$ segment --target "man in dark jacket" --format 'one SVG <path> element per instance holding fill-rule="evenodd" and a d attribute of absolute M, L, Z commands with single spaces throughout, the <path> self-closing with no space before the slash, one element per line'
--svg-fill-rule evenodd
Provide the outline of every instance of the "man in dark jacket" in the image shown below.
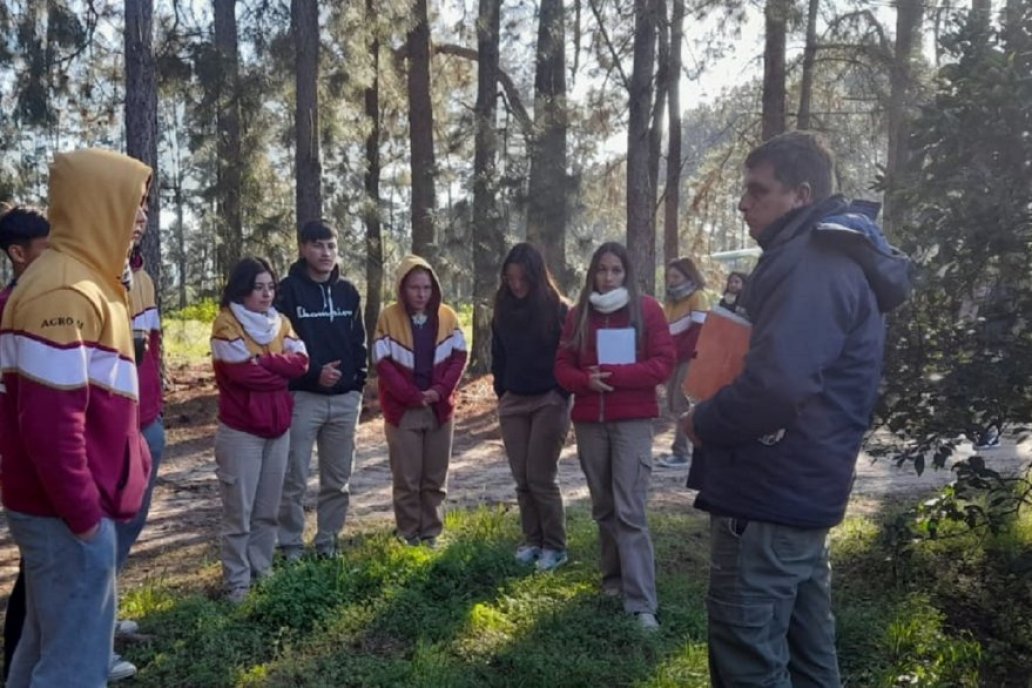
<path fill-rule="evenodd" d="M 278 546 L 288 560 L 298 560 L 303 552 L 304 512 L 302 502 L 307 484 L 313 446 L 318 445 L 319 479 L 315 549 L 319 556 L 333 556 L 337 553 L 338 537 L 344 526 L 350 499 L 350 480 L 355 452 L 355 436 L 367 372 L 367 354 L 359 295 L 353 284 L 339 275 L 336 232 L 323 220 L 307 222 L 299 233 L 300 257 L 280 284 L 276 307 L 290 319 L 294 329 L 304 342 L 310 358 L 308 373 L 290 383 L 295 402 L 290 433 L 290 451 L 279 516 Z"/>
<path fill-rule="evenodd" d="M 812 133 L 793 132 L 777 136 L 752 151 L 745 161 L 745 188 L 739 207 L 752 235 L 764 250 L 742 303 L 753 326 L 745 369 L 735 381 L 686 415 L 683 426 L 703 455 L 688 484 L 699 489 L 696 506 L 711 513 L 711 569 L 707 601 L 711 676 L 713 686 L 836 686 L 840 684 L 830 600 L 830 572 L 827 531 L 843 519 L 852 484 L 855 464 L 874 406 L 882 368 L 885 313 L 904 301 L 909 291 L 910 261 L 890 247 L 873 221 L 832 193 L 832 157 Z"/>

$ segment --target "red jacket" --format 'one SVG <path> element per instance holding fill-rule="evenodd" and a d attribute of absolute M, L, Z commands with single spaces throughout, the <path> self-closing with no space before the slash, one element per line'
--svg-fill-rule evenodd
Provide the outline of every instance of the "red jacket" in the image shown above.
<path fill-rule="evenodd" d="M 571 417 L 574 422 L 600 422 L 652 418 L 660 415 L 655 388 L 667 380 L 675 366 L 675 349 L 662 308 L 656 300 L 644 295 L 641 302 L 644 333 L 636 363 L 623 365 L 601 365 L 600 370 L 612 373 L 604 382 L 615 388 L 613 392 L 600 393 L 588 388 L 589 369 L 598 364 L 596 341 L 596 332 L 603 328 L 621 328 L 629 326 L 629 310 L 625 308 L 608 315 L 591 310 L 584 350 L 571 348 L 568 344 L 573 338 L 579 316 L 578 308 L 572 309 L 567 316 L 555 362 L 555 376 L 560 385 L 575 396 Z"/>
<path fill-rule="evenodd" d="M 255 342 L 228 308 L 224 308 L 213 323 L 212 352 L 216 381 L 219 391 L 219 421 L 233 429 L 269 439 L 278 438 L 290 428 L 294 401 L 288 389 L 289 381 L 304 374 L 309 366 L 304 343 L 295 335 L 287 318 L 281 316 L 280 332 L 268 345 L 262 346 Z"/>
<path fill-rule="evenodd" d="M 142 360 L 137 361 L 140 399 L 139 404 L 140 428 L 145 428 L 155 422 L 162 413 L 161 353 L 162 336 L 159 312 L 157 308 L 154 284 L 150 276 L 143 268 L 142 258 L 139 262 L 134 262 L 132 285 L 129 292 L 129 305 L 134 333 L 144 333 L 147 338 L 147 346 Z"/>
<path fill-rule="evenodd" d="M 404 306 L 401 285 L 409 272 L 417 268 L 425 270 L 431 275 L 433 296 L 428 308 L 438 315 L 430 321 L 438 323 L 434 338 L 434 355 L 430 389 L 437 391 L 440 400 L 432 405 L 437 421 L 443 424 L 451 418 L 455 407 L 455 394 L 467 361 L 467 345 L 455 310 L 441 303 L 441 290 L 436 274 L 424 259 L 411 255 L 405 257 L 399 267 L 396 280 L 398 301 L 382 310 L 377 323 L 373 346 L 373 359 L 379 378 L 379 395 L 383 417 L 389 423 L 397 427 L 407 410 L 422 407 L 422 393 L 415 383 L 415 348 L 411 320 Z"/>

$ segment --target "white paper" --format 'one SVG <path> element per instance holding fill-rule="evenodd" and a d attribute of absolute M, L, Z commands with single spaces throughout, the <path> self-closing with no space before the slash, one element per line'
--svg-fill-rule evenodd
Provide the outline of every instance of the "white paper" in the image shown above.
<path fill-rule="evenodd" d="M 597 330 L 597 348 L 599 364 L 617 365 L 622 364 L 631 364 L 636 362 L 636 351 L 635 332 L 634 328 L 603 328 Z"/>

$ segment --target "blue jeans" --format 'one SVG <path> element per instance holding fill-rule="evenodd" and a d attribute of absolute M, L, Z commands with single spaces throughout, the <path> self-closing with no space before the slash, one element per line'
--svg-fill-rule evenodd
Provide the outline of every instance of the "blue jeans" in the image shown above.
<path fill-rule="evenodd" d="M 20 550 L 24 562 L 27 612 L 22 635 L 16 650 L 7 684 L 8 688 L 97 688 L 106 686 L 112 649 L 117 599 L 115 570 L 116 536 L 113 522 L 107 518 L 101 519 L 97 534 L 88 543 L 74 536 L 62 519 L 33 516 L 8 510 L 7 517 L 11 533 Z"/>
<path fill-rule="evenodd" d="M 124 567 L 132 547 L 137 540 L 145 525 L 150 509 L 153 491 L 155 486 L 159 467 L 165 446 L 165 433 L 162 419 L 160 415 L 156 420 L 140 431 L 143 436 L 149 448 L 152 460 L 151 472 L 148 485 L 139 510 L 136 516 L 129 521 L 116 523 L 116 528 L 118 541 L 117 548 L 117 570 L 121 571 Z"/>

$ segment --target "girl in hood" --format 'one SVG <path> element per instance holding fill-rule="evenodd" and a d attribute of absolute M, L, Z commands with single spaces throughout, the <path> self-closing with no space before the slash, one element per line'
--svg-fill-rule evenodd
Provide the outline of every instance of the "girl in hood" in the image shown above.
<path fill-rule="evenodd" d="M 691 362 L 695 355 L 696 344 L 709 307 L 705 293 L 705 280 L 691 258 L 683 257 L 670 262 L 666 271 L 666 300 L 664 309 L 671 335 L 674 340 L 677 352 L 677 366 L 667 385 L 667 407 L 675 422 L 675 432 L 670 454 L 657 461 L 657 466 L 665 468 L 684 468 L 688 467 L 692 446 L 676 421 L 688 408 L 687 400 L 681 390 Z"/>
<path fill-rule="evenodd" d="M 652 468 L 652 418 L 660 415 L 655 388 L 669 378 L 675 362 L 674 345 L 660 304 L 653 298 L 640 293 L 626 249 L 617 242 L 604 243 L 593 255 L 578 302 L 567 316 L 556 357 L 555 374 L 559 383 L 575 396 L 571 416 L 577 438 L 578 456 L 588 484 L 592 502 L 592 515 L 599 527 L 603 594 L 622 597 L 625 612 L 635 615 L 641 627 L 649 632 L 658 629 L 654 555 L 645 509 Z"/>
<path fill-rule="evenodd" d="M 385 421 L 385 431 L 393 480 L 393 500 L 398 536 L 411 547 L 422 543 L 434 548 L 443 527 L 442 505 L 446 492 L 447 474 L 452 445 L 455 392 L 466 364 L 467 346 L 455 311 L 442 303 L 440 284 L 431 266 L 422 258 L 410 255 L 403 259 L 397 274 L 397 301 L 382 311 L 377 323 L 373 347 L 373 358 L 379 377 L 379 397 Z"/>
<path fill-rule="evenodd" d="M 254 579 L 269 575 L 276 541 L 278 513 L 289 451 L 289 431 L 294 403 L 287 384 L 307 371 L 309 361 L 304 343 L 295 335 L 288 319 L 280 315 L 273 306 L 277 280 L 271 266 L 262 258 L 244 258 L 235 266 L 223 292 L 220 311 L 213 324 L 212 353 L 219 399 L 218 426 L 215 439 L 215 455 L 222 503 L 221 552 L 224 582 L 229 602 L 239 603 L 244 600 Z"/>

